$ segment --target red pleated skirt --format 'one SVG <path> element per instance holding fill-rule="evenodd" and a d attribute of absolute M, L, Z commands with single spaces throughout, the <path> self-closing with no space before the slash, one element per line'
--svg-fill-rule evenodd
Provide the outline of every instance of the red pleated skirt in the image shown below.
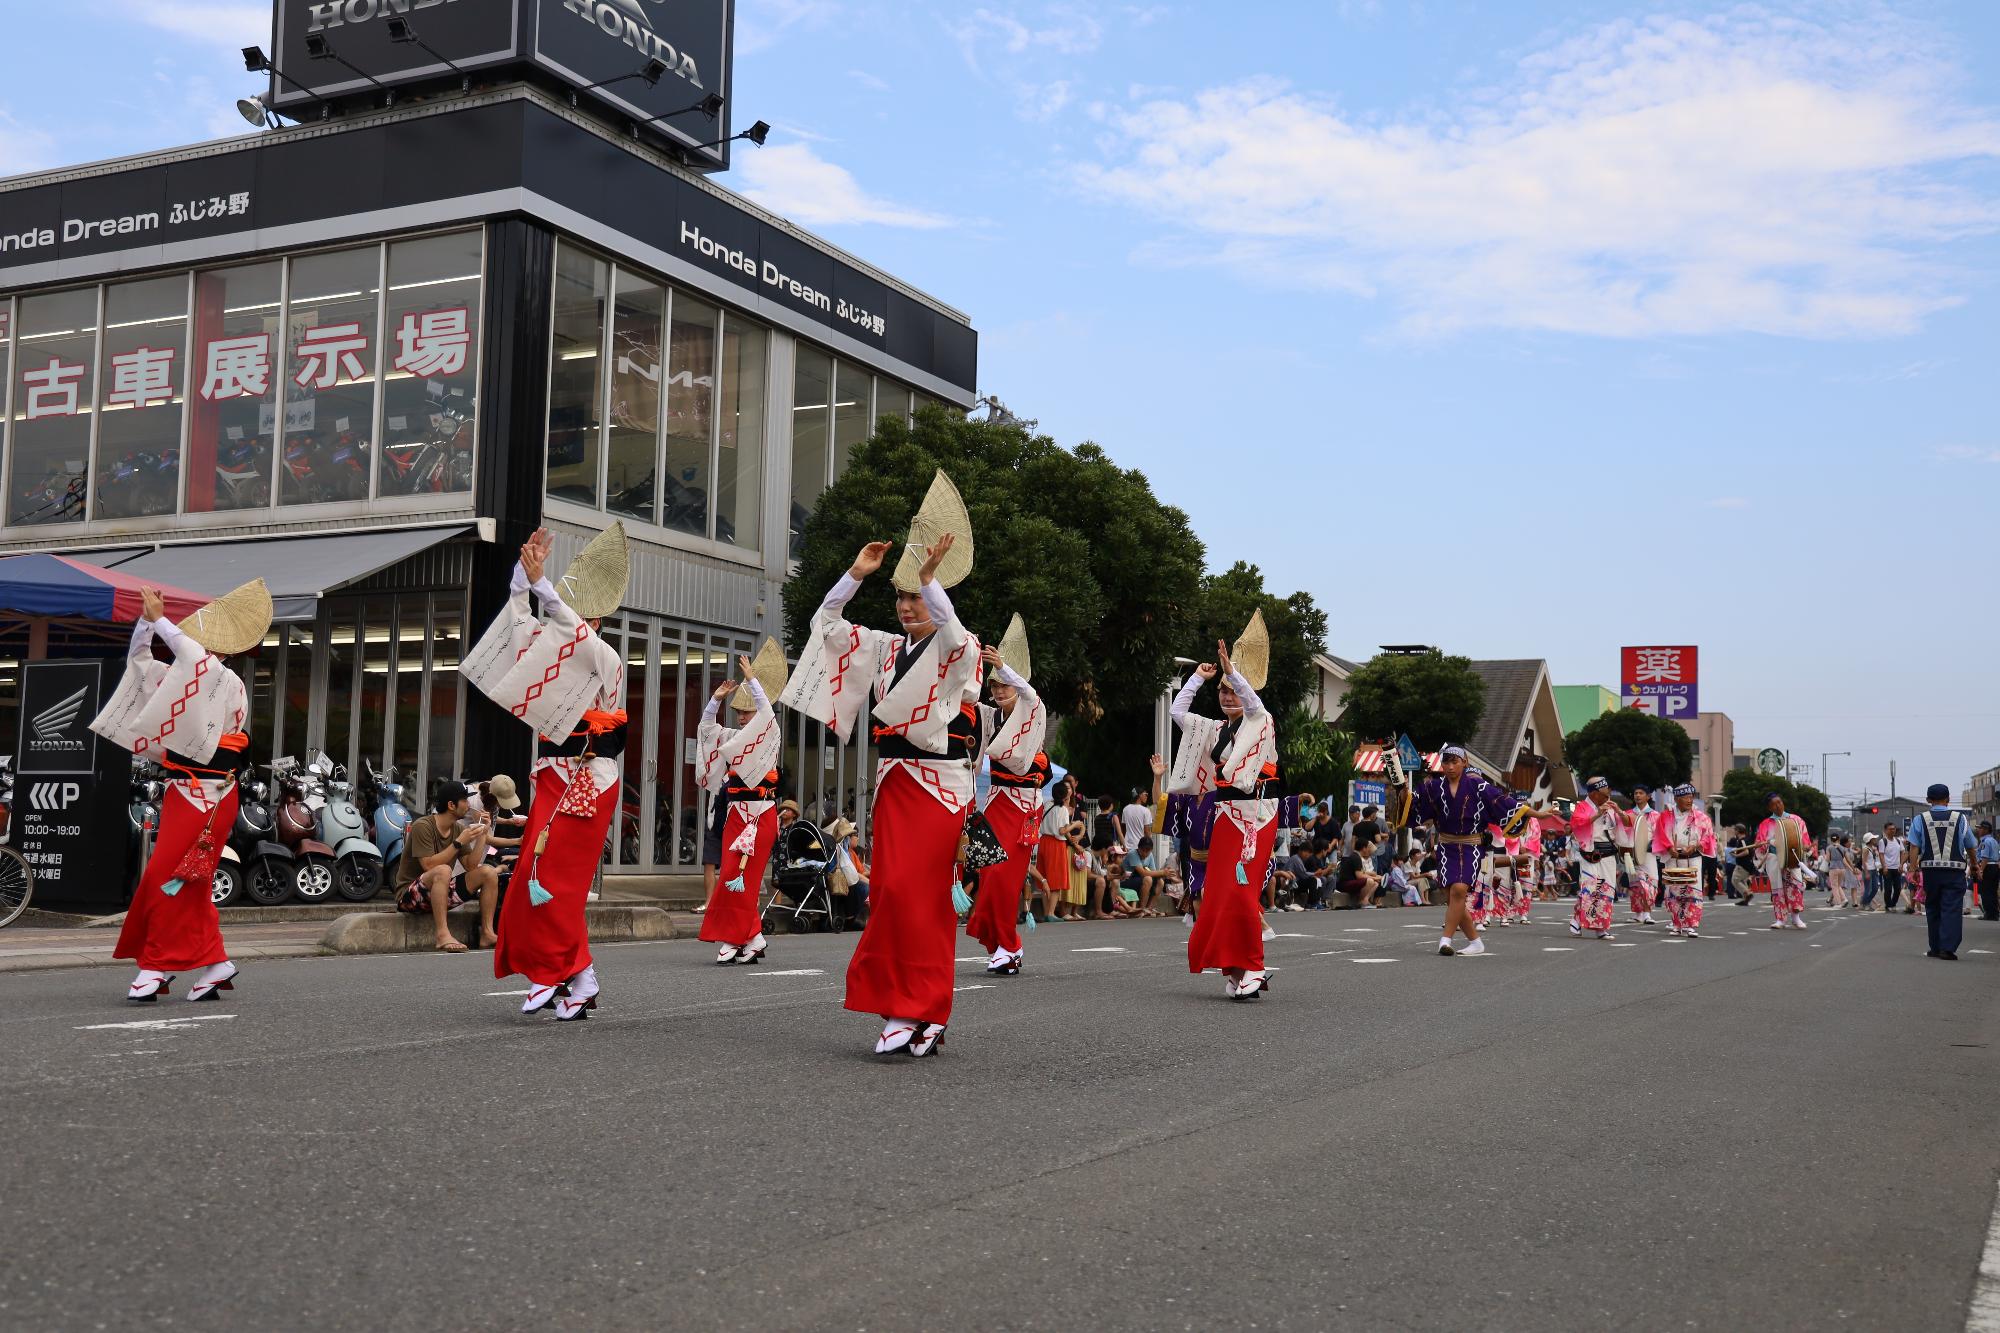
<path fill-rule="evenodd" d="M 1258 906 L 1275 843 L 1277 820 L 1268 821 L 1258 833 L 1253 858 L 1243 867 L 1246 883 L 1239 883 L 1235 870 L 1244 845 L 1240 826 L 1220 814 L 1214 822 L 1199 913 L 1188 941 L 1189 971 L 1196 974 L 1211 969 L 1261 970 L 1264 962 L 1263 920 Z"/>
<path fill-rule="evenodd" d="M 957 921 L 951 894 L 958 845 L 965 818 L 948 810 L 901 767 L 892 768 L 878 788 L 873 807 L 874 856 L 871 867 L 868 921 L 847 971 L 845 1007 L 854 1011 L 941 1024 L 948 1022 L 952 1007 Z"/>
<path fill-rule="evenodd" d="M 966 924 L 966 934 L 990 951 L 1002 948 L 1017 954 L 1022 948 L 1017 922 L 1021 904 L 1021 895 L 1036 840 L 1026 811 L 1004 795 L 995 795 L 983 812 L 1009 857 L 1006 862 L 980 871 L 979 891 Z"/>
<path fill-rule="evenodd" d="M 777 833 L 777 812 L 775 806 L 764 811 L 756 820 L 755 849 L 747 856 L 730 849 L 746 825 L 742 804 L 732 804 L 727 813 L 723 833 L 723 851 L 715 887 L 706 905 L 698 938 L 707 942 L 746 945 L 762 930 L 758 907 L 761 889 Z M 740 876 L 743 890 L 734 892 L 727 886 Z"/>
<path fill-rule="evenodd" d="M 162 805 L 160 830 L 116 943 L 113 958 L 134 959 L 140 968 L 178 973 L 227 961 L 211 884 L 186 884 L 172 897 L 160 891 L 211 816 L 186 795 L 180 782 L 169 784 Z M 237 811 L 237 791 L 232 783 L 214 810 L 212 836 L 219 842 L 227 842 Z"/>
<path fill-rule="evenodd" d="M 1066 901 L 1070 886 L 1072 853 L 1066 840 L 1058 837 L 1041 836 L 1035 848 L 1036 867 L 1042 875 L 1046 885 L 1045 904 L 1050 915 L 1054 915 L 1059 905 Z"/>
<path fill-rule="evenodd" d="M 554 985 L 569 979 L 591 964 L 586 916 L 589 892 L 604 851 L 609 824 L 618 804 L 619 784 L 600 791 L 590 816 L 556 814 L 567 785 L 559 771 L 546 767 L 536 774 L 533 799 L 517 866 L 511 878 L 497 929 L 499 940 L 494 952 L 494 975 L 500 979 L 519 973 L 536 985 Z M 535 880 L 554 897 L 540 906 L 533 905 L 529 886 Z M 544 826 L 550 828 L 547 847 L 538 858 L 534 851 Z"/>

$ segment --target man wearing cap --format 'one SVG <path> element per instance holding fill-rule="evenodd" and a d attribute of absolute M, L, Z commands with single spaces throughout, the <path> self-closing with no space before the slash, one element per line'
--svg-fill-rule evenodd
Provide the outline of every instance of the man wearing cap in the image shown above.
<path fill-rule="evenodd" d="M 1426 822 L 1435 826 L 1440 861 L 1439 876 L 1448 887 L 1448 908 L 1438 952 L 1440 956 L 1483 954 L 1486 947 L 1468 907 L 1468 897 L 1481 872 L 1482 834 L 1489 824 L 1506 825 L 1521 801 L 1468 765 L 1466 752 L 1459 745 L 1446 745 L 1440 752 L 1439 771 L 1410 787 L 1392 750 L 1383 750 L 1393 792 L 1389 806 L 1398 828 Z M 1461 931 L 1469 943 L 1455 947 L 1454 940 Z M 1534 815 L 1554 815 L 1553 811 L 1536 810 Z"/>
<path fill-rule="evenodd" d="M 429 912 L 433 919 L 436 948 L 442 952 L 464 952 L 466 947 L 449 930 L 447 912 L 475 895 L 480 903 L 480 946 L 495 947 L 494 917 L 498 899 L 496 870 L 484 862 L 491 824 L 488 818 L 472 815 L 472 791 L 461 782 L 449 781 L 438 790 L 432 813 L 413 821 L 408 829 L 398 872 L 398 910 L 414 913 Z"/>
<path fill-rule="evenodd" d="M 2000 837 L 1996 837 L 1991 821 L 1981 821 L 1977 827 L 1978 839 L 1975 850 L 1978 872 L 1978 895 L 1983 919 L 1991 921 L 2000 920 Z"/>
<path fill-rule="evenodd" d="M 1716 855 L 1715 834 L 1709 815 L 1696 807 L 1697 791 L 1692 785 L 1684 782 L 1674 789 L 1675 809 L 1661 814 L 1654 824 L 1653 851 L 1660 862 L 1662 887 L 1670 919 L 1670 934 L 1696 938 L 1703 913 L 1702 874 L 1706 860 Z"/>
<path fill-rule="evenodd" d="M 1922 871 L 1928 941 L 1927 956 L 1955 962 L 1963 934 L 1963 902 L 1977 848 L 1968 815 L 1950 808 L 1950 787 L 1940 783 L 1926 789 L 1930 809 L 1912 817 L 1909 824 L 1906 857 L 1907 868 Z"/>
<path fill-rule="evenodd" d="M 1612 925 L 1618 873 L 1618 834 L 1622 829 L 1629 840 L 1631 819 L 1613 800 L 1608 780 L 1598 775 L 1586 780 L 1586 799 L 1575 804 L 1571 816 L 1571 832 L 1579 859 L 1579 887 L 1569 931 L 1573 937 L 1592 931 L 1600 940 L 1613 940 Z"/>

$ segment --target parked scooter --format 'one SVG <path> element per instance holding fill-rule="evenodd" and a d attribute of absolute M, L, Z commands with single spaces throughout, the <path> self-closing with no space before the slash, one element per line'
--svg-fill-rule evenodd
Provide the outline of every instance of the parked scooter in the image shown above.
<path fill-rule="evenodd" d="M 336 860 L 333 849 L 319 837 L 319 817 L 313 801 L 324 803 L 323 794 L 316 793 L 309 772 L 299 767 L 296 761 L 288 757 L 277 760 L 270 768 L 279 786 L 275 822 L 278 839 L 295 857 L 293 888 L 299 900 L 312 904 L 324 902 L 334 891 Z"/>
<path fill-rule="evenodd" d="M 322 753 L 315 756 L 308 767 L 316 776 L 320 799 L 317 809 L 320 842 L 332 848 L 334 859 L 334 888 L 341 898 L 351 902 L 365 902 L 376 896 L 382 884 L 384 860 L 357 805 L 353 800 L 345 766 L 335 764 Z"/>
<path fill-rule="evenodd" d="M 372 808 L 372 836 L 385 868 L 391 873 L 400 866 L 408 829 L 415 815 L 407 803 L 404 788 L 394 767 L 378 772 L 364 760 L 364 798 Z"/>
<path fill-rule="evenodd" d="M 136 893 L 160 825 L 161 808 L 166 789 L 158 765 L 153 761 L 134 756 L 131 763 L 131 779 L 128 806 L 128 863 L 131 868 L 131 893 Z"/>
<path fill-rule="evenodd" d="M 272 906 L 286 902 L 293 894 L 297 861 L 291 850 L 278 840 L 269 784 L 253 777 L 247 767 L 239 779 L 237 815 L 224 856 L 238 860 L 243 894 L 255 905 Z"/>

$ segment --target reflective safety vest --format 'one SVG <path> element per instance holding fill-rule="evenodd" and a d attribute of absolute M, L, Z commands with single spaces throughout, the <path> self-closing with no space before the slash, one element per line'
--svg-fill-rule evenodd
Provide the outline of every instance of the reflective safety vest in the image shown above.
<path fill-rule="evenodd" d="M 1949 810 L 1943 819 L 1937 818 L 1933 812 L 1926 810 L 1920 818 L 1923 835 L 1922 868 L 1965 871 L 1969 865 L 1959 851 L 1959 831 L 1966 817 L 1961 813 Z"/>

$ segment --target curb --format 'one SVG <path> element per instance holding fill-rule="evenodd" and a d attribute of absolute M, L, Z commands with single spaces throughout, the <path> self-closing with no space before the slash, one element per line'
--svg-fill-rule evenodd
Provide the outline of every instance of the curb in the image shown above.
<path fill-rule="evenodd" d="M 431 916 L 397 912 L 353 912 L 332 921 L 318 943 L 321 951 L 344 955 L 436 951 L 435 935 Z M 590 906 L 586 910 L 587 939 L 592 942 L 673 940 L 679 933 L 671 914 L 658 907 Z M 467 905 L 447 913 L 448 925 L 454 936 L 470 947 L 477 947 L 479 916 L 476 906 Z"/>

